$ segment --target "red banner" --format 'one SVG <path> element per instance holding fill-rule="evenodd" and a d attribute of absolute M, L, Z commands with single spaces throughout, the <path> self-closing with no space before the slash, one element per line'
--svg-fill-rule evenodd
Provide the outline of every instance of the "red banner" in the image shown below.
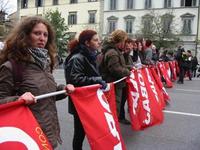
<path fill-rule="evenodd" d="M 0 105 L 0 149 L 3 150 L 11 150 L 13 149 L 18 150 L 22 150 L 26 149 L 31 150 L 40 150 L 44 149 L 47 150 L 52 150 L 51 146 L 36 120 L 27 106 L 24 105 L 24 101 L 17 101 L 11 103 Z"/>
<path fill-rule="evenodd" d="M 169 61 L 169 65 L 172 73 L 172 80 L 175 81 L 176 81 L 177 77 L 177 74 L 175 61 Z"/>
<path fill-rule="evenodd" d="M 128 104 L 131 121 L 132 128 L 135 130 L 141 130 L 147 128 L 147 127 L 162 123 L 163 119 L 163 114 L 162 109 L 160 105 L 157 101 L 155 97 L 147 77 L 144 68 L 143 69 L 133 70 L 132 71 L 130 76 L 131 77 L 127 79 L 128 87 Z"/>
<path fill-rule="evenodd" d="M 117 121 L 115 100 L 114 89 L 113 85 L 110 86 L 111 90 L 110 91 L 111 93 L 106 92 L 106 94 L 105 95 L 101 89 L 99 89 L 99 85 L 95 85 L 91 86 L 79 87 L 70 95 L 75 106 L 83 126 L 87 136 L 90 145 L 92 150 L 104 150 L 102 149 L 111 150 L 125 150 L 125 148 L 123 140 L 122 140 L 118 122 Z M 109 97 L 109 100 L 106 98 Z M 115 110 L 114 114 L 113 110 Z"/>
<path fill-rule="evenodd" d="M 156 83 L 156 82 L 153 76 L 150 68 L 145 68 L 145 72 L 142 74 L 144 74 L 148 77 L 146 77 L 148 82 L 147 83 L 151 88 L 152 89 L 148 91 L 151 92 L 152 92 L 153 97 L 155 97 L 155 99 L 160 105 L 160 106 L 162 109 L 165 108 L 165 102 L 164 98 L 163 93 L 160 89 Z"/>
<path fill-rule="evenodd" d="M 164 66 L 164 68 L 165 68 L 170 80 L 171 80 L 172 76 L 171 70 L 169 64 L 169 62 L 162 62 Z"/>
<path fill-rule="evenodd" d="M 157 74 L 154 67 L 153 67 L 151 68 L 150 68 L 152 75 L 154 78 L 155 82 L 158 86 L 160 90 L 163 94 L 164 100 L 166 101 L 170 100 L 170 98 L 167 92 L 162 83 L 160 78 Z"/>
<path fill-rule="evenodd" d="M 180 69 L 177 61 L 175 61 L 176 73 L 179 74 L 180 73 Z"/>
<path fill-rule="evenodd" d="M 166 70 L 165 66 L 163 62 L 159 62 L 158 65 L 158 67 L 162 75 L 166 82 L 166 87 L 170 88 L 174 86 L 173 85 L 172 81 L 171 81 L 168 73 L 167 72 L 167 68 Z"/>

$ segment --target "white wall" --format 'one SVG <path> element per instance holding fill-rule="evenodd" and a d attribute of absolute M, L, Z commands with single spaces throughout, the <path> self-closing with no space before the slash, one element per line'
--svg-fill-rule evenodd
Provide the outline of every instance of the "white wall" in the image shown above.
<path fill-rule="evenodd" d="M 192 23 L 192 35 L 190 36 L 185 36 L 181 37 L 183 41 L 185 41 L 187 45 L 185 46 L 190 49 L 194 49 L 195 47 L 195 40 L 197 32 L 198 10 L 198 7 L 180 7 L 180 0 L 172 0 L 172 6 L 173 8 L 168 9 L 164 9 L 164 0 L 152 0 L 152 5 L 153 9 L 156 13 L 157 14 L 162 15 L 169 12 L 174 12 L 172 13 L 175 17 L 174 20 L 173 25 L 175 28 L 175 30 L 179 32 L 180 35 L 182 28 L 183 24 L 182 20 L 180 16 L 184 14 L 189 13 L 195 16 Z M 110 11 L 109 8 L 109 0 L 104 0 L 104 20 L 103 35 L 107 34 L 108 30 L 108 23 L 107 18 L 111 16 L 114 16 L 118 18 L 117 27 L 118 29 L 122 29 L 125 30 L 125 24 L 124 17 L 128 15 L 136 16 L 135 17 L 133 28 L 133 34 L 135 34 L 141 27 L 141 18 L 146 14 L 147 14 L 151 13 L 152 9 L 146 10 L 145 11 L 144 6 L 145 0 L 135 0 L 135 6 L 133 10 L 125 10 L 126 4 L 126 0 L 118 0 L 118 9 L 114 11 Z"/>
<path fill-rule="evenodd" d="M 78 0 L 78 3 L 74 4 L 69 4 L 70 1 L 68 0 L 59 0 L 59 4 L 57 5 L 52 5 L 52 0 L 44 0 L 44 7 L 38 7 L 38 14 L 44 15 L 43 14 L 46 12 L 51 9 L 53 10 L 58 9 L 60 13 L 61 11 L 61 16 L 66 19 L 65 20 L 66 24 L 68 24 L 68 16 L 69 12 L 77 12 L 77 24 L 75 25 L 70 25 L 69 28 L 69 32 L 74 32 L 79 33 L 83 30 L 87 28 L 98 30 L 96 31 L 99 32 L 100 15 L 99 12 L 100 6 L 100 2 L 88 2 L 88 0 Z M 27 16 L 36 15 L 37 11 L 37 8 L 35 8 L 35 0 L 31 1 L 32 0 L 29 0 L 28 7 L 27 9 L 20 9 L 20 16 Z M 88 12 L 90 10 L 96 10 L 96 23 L 94 24 L 88 24 L 89 15 Z"/>

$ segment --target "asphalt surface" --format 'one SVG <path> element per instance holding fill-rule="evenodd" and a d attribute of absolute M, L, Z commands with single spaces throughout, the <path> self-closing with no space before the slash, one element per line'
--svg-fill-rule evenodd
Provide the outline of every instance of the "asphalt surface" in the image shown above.
<path fill-rule="evenodd" d="M 121 125 L 121 131 L 127 150 L 200 150 L 200 103 L 200 78 L 194 78 L 191 82 L 186 78 L 184 84 L 177 84 L 175 83 L 173 88 L 167 90 L 171 98 L 170 105 L 166 107 L 164 114 L 165 118 L 163 124 L 159 125 L 146 129 L 142 131 L 133 131 L 129 125 Z M 67 99 L 57 102 L 58 115 L 61 127 L 61 136 L 64 143 L 55 150 L 72 150 L 73 126 L 73 117 L 67 112 L 68 106 Z M 64 73 L 62 69 L 59 69 L 54 72 L 54 76 L 58 84 L 60 83 L 65 84 Z M 83 150 L 90 150 L 90 147 L 88 143 L 87 139 L 84 140 Z"/>

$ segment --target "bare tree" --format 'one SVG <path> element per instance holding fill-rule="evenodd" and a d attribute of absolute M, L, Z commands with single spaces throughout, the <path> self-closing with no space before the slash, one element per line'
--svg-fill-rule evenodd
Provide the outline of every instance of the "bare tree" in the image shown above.
<path fill-rule="evenodd" d="M 6 16 L 11 8 L 9 5 L 9 0 L 0 0 L 0 39 L 4 38 L 4 37 L 8 32 L 7 26 L 6 23 Z"/>
<path fill-rule="evenodd" d="M 6 13 L 9 9 L 9 5 L 7 4 L 9 4 L 9 0 L 0 0 L 0 12 L 2 12 Z"/>
<path fill-rule="evenodd" d="M 170 10 L 164 14 L 160 14 L 159 12 L 155 12 L 154 10 L 150 11 L 149 14 L 146 15 L 142 17 L 142 25 L 139 31 L 138 32 L 139 35 L 144 37 L 144 38 L 153 40 L 157 47 L 160 48 L 160 47 L 167 48 L 173 48 L 180 40 L 177 36 L 178 32 L 175 27 L 175 22 L 173 13 L 173 9 Z"/>

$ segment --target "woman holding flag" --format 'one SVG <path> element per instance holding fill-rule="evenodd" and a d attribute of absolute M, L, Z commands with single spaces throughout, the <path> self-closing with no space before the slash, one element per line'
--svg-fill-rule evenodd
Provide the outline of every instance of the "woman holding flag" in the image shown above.
<path fill-rule="evenodd" d="M 58 142 L 61 143 L 60 133 L 60 129 L 58 119 L 56 105 L 56 100 L 64 99 L 67 95 L 66 94 L 45 98 L 37 102 L 34 95 L 40 95 L 65 89 L 67 94 L 75 90 L 73 85 L 66 85 L 68 86 L 61 85 L 57 86 L 56 82 L 54 80 L 52 73 L 55 63 L 56 50 L 55 43 L 55 36 L 51 26 L 47 21 L 40 17 L 26 17 L 10 34 L 5 41 L 5 45 L 0 55 L 0 104 L 3 104 L 18 100 L 24 100 L 32 112 L 34 116 L 40 125 L 43 131 L 47 137 L 52 147 L 56 148 Z"/>
<path fill-rule="evenodd" d="M 68 84 L 72 84 L 77 87 L 95 84 L 101 84 L 104 90 L 107 86 L 106 82 L 103 80 L 98 71 L 96 62 L 97 50 L 98 49 L 100 45 L 100 41 L 96 31 L 90 30 L 85 30 L 80 33 L 78 40 L 74 40 L 69 43 L 69 49 L 71 53 L 70 54 L 66 59 L 65 62 L 65 75 L 66 81 Z M 79 117 L 73 103 L 70 98 L 69 103 L 69 113 L 73 114 L 74 120 L 74 129 L 73 146 L 73 150 L 82 150 L 82 147 L 83 141 L 85 137 L 85 132 Z"/>
<path fill-rule="evenodd" d="M 104 57 L 100 66 L 100 71 L 104 80 L 106 80 L 106 82 L 113 82 L 122 78 L 130 75 L 130 68 L 127 67 L 125 61 L 122 51 L 123 51 L 125 44 L 126 39 L 127 41 L 128 36 L 126 32 L 118 29 L 112 32 L 109 39 L 103 43 L 103 47 L 102 52 Z M 115 92 L 117 108 L 117 112 L 118 114 L 119 120 L 122 119 L 124 123 L 124 120 L 126 118 L 120 118 L 120 110 L 122 95 L 122 90 L 126 85 L 125 86 L 125 81 L 121 81 L 115 85 Z"/>

